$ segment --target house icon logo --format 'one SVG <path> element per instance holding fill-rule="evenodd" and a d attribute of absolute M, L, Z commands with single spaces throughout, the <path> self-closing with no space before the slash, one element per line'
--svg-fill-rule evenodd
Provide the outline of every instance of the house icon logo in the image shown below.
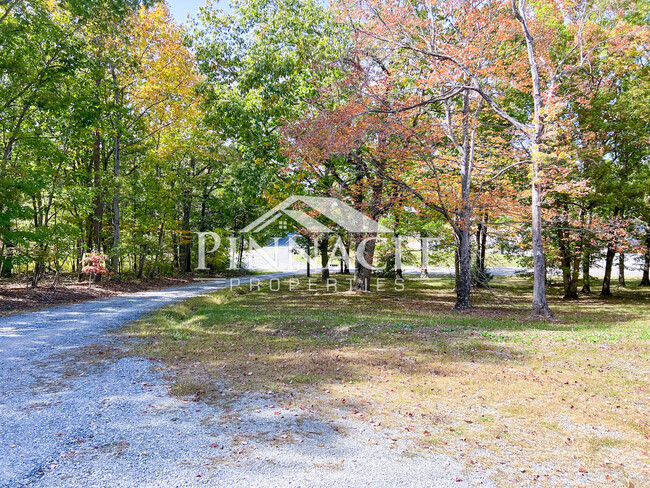
<path fill-rule="evenodd" d="M 306 230 L 313 233 L 324 234 L 337 232 L 335 230 L 322 223 L 302 210 L 294 208 L 306 205 L 316 212 L 330 221 L 351 233 L 370 234 L 392 234 L 391 230 L 343 202 L 335 198 L 325 197 L 299 196 L 291 196 L 240 231 L 242 233 L 255 233 L 260 232 L 270 225 L 285 216 L 293 220 Z"/>

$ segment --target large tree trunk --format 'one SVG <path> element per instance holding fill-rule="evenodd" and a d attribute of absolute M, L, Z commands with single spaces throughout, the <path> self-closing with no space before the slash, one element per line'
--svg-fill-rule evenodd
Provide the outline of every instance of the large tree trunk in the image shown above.
<path fill-rule="evenodd" d="M 625 277 L 625 254 L 621 252 L 620 254 L 619 252 L 619 273 L 618 282 L 620 286 L 624 287 L 626 286 Z"/>
<path fill-rule="evenodd" d="M 539 177 L 539 169 L 538 162 L 533 162 L 532 195 L 532 247 L 534 264 L 533 265 L 533 295 L 531 316 L 535 318 L 549 319 L 556 318 L 548 306 L 546 294 L 546 257 L 543 244 L 542 231 L 542 211 L 541 207 L 542 199 L 541 189 L 538 181 Z M 538 150 L 538 157 L 541 155 Z"/>
<path fill-rule="evenodd" d="M 458 253 L 458 260 L 456 284 L 456 302 L 453 310 L 469 310 L 472 306 L 470 301 L 471 283 L 471 254 L 470 231 L 472 211 L 470 198 L 473 164 L 475 133 L 470 127 L 470 118 L 469 91 L 465 91 L 463 95 L 463 113 L 462 126 L 463 130 L 460 171 L 461 175 L 461 189 L 462 205 L 455 228 Z"/>
<path fill-rule="evenodd" d="M 119 183 L 121 162 L 120 159 L 121 130 L 120 123 L 121 117 L 118 112 L 116 133 L 114 143 L 114 189 L 112 205 L 113 207 L 113 249 L 112 264 L 113 272 L 118 273 L 120 261 L 120 181 Z M 115 103 L 119 108 L 120 100 L 120 91 L 116 89 L 115 94 Z M 113 69 L 113 79 L 116 83 L 116 75 Z"/>
<path fill-rule="evenodd" d="M 321 281 L 326 282 L 330 278 L 329 269 L 329 256 L 328 252 L 329 242 L 329 237 L 326 233 L 319 239 L 319 250 L 321 257 Z"/>
<path fill-rule="evenodd" d="M 611 287 L 611 276 L 614 258 L 616 253 L 614 246 L 610 244 L 607 249 L 606 259 L 605 272 L 603 280 L 602 289 L 600 295 L 605 297 L 612 296 Z"/>
<path fill-rule="evenodd" d="M 373 177 L 369 172 L 359 150 L 354 156 L 354 160 L 356 176 L 355 189 L 352 195 L 355 209 L 362 209 L 364 197 L 362 184 L 364 180 L 370 180 L 371 197 L 368 207 L 370 211 L 370 218 L 377 221 L 387 209 L 383 204 L 383 188 L 384 182 L 382 178 L 378 177 Z M 353 284 L 353 289 L 364 291 L 370 291 L 370 282 L 372 274 L 372 268 L 376 243 L 376 234 L 356 234 L 354 237 L 356 245 L 355 274 Z M 370 238 L 364 247 L 363 255 L 367 264 L 365 267 L 358 257 L 359 250 L 359 245 L 365 238 Z M 383 173 L 383 162 L 376 162 L 376 167 Z"/>
<path fill-rule="evenodd" d="M 642 279 L 639 286 L 650 286 L 650 252 L 646 252 L 644 259 L 644 263 Z"/>
<path fill-rule="evenodd" d="M 545 110 L 539 73 L 539 69 L 535 45 L 535 39 L 528 26 L 524 8 L 525 4 L 516 0 L 511 0 L 512 8 L 516 18 L 521 25 L 526 42 L 532 87 L 534 108 L 532 133 L 530 137 L 532 158 L 532 199 L 531 203 L 532 217 L 532 227 L 531 231 L 533 259 L 533 292 L 531 316 L 535 318 L 548 319 L 554 319 L 555 317 L 548 305 L 546 294 L 546 257 L 543 243 L 542 228 L 542 191 L 540 179 L 540 169 L 546 157 L 545 153 L 541 147 L 545 133 Z"/>
<path fill-rule="evenodd" d="M 454 310 L 467 310 L 473 308 L 470 301 L 471 283 L 471 253 L 470 238 L 469 223 L 465 223 L 456 234 L 458 251 L 458 273 L 456 281 L 456 302 L 454 306 Z"/>
<path fill-rule="evenodd" d="M 646 224 L 646 250 L 644 258 L 643 276 L 641 281 L 640 286 L 650 286 L 650 224 Z"/>
<path fill-rule="evenodd" d="M 362 266 L 357 263 L 355 266 L 355 274 L 353 286 L 354 289 L 360 291 L 370 291 L 371 270 L 366 268 Z"/>
<path fill-rule="evenodd" d="M 103 206 L 100 175 L 101 167 L 101 135 L 98 129 L 95 134 L 95 141 L 93 149 L 93 182 L 95 193 L 93 204 L 92 224 L 91 243 L 91 250 L 94 248 L 97 252 L 101 252 L 101 226 L 103 215 Z"/>
<path fill-rule="evenodd" d="M 113 208 L 113 245 L 112 268 L 113 272 L 118 273 L 119 271 L 120 259 L 120 193 L 118 180 L 120 175 L 120 156 L 119 143 L 120 136 L 117 134 L 115 145 L 115 161 L 114 168 L 115 184 L 112 204 Z"/>
<path fill-rule="evenodd" d="M 359 258 L 355 259 L 355 273 L 353 287 L 355 290 L 364 291 L 370 291 L 370 282 L 372 274 L 371 266 L 373 265 L 375 247 L 376 243 L 374 236 L 370 236 L 374 237 L 368 240 L 365 244 L 363 255 L 368 266 L 364 266 L 363 262 Z M 366 236 L 363 235 L 359 235 L 356 240 L 356 243 L 358 247 Z M 357 254 L 361 251 L 357 246 Z"/>
<path fill-rule="evenodd" d="M 14 146 L 17 142 L 17 134 L 20 129 L 25 118 L 32 105 L 29 103 L 25 102 L 22 110 L 17 122 L 13 127 L 13 133 L 7 138 L 1 161 L 0 172 L 0 176 L 4 178 L 7 167 L 11 160 Z M 1 230 L 0 235 L 3 242 L 3 251 L 0 257 L 0 277 L 9 279 L 12 275 L 14 262 L 13 261 L 13 250 L 14 246 L 12 242 L 3 234 L 8 233 L 11 229 L 11 223 L 7 223 L 9 224 Z M 6 208 L 4 201 L 0 201 L 0 215 L 4 212 Z M 16 3 L 6 8 L 5 17 L 11 9 L 19 3 Z"/>
<path fill-rule="evenodd" d="M 585 216 L 586 212 L 585 209 L 581 209 L 580 217 L 582 233 L 580 239 L 580 244 L 583 254 L 582 259 L 583 281 L 582 293 L 587 294 L 591 294 L 590 283 L 590 264 L 591 254 L 586 241 L 585 234 L 586 231 L 585 226 Z M 591 215 L 588 220 L 591 222 Z"/>

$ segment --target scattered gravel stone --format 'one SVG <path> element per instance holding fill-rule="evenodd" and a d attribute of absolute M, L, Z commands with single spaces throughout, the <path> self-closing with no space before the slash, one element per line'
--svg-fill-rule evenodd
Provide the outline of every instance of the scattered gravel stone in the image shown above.
<path fill-rule="evenodd" d="M 409 439 L 350 419 L 330 421 L 307 409 L 283 409 L 281 416 L 274 413 L 282 407 L 272 393 L 239 395 L 225 407 L 172 397 L 156 361 L 130 357 L 103 361 L 101 367 L 69 373 L 69 360 L 80 347 L 96 344 L 110 350 L 112 338 L 105 333 L 153 309 L 226 286 L 215 282 L 205 282 L 173 289 L 151 291 L 0 318 L 0 487 L 104 487 L 117 488 L 207 486 L 246 487 L 452 487 L 496 486 L 482 473 L 470 470 L 451 457 L 412 450 Z"/>

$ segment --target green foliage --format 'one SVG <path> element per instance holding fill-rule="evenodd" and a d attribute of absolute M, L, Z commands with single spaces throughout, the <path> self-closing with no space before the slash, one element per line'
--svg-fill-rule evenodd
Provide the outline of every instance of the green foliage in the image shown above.
<path fill-rule="evenodd" d="M 0 3 L 0 272 L 32 273 L 34 285 L 43 272 L 79 271 L 82 256 L 93 248 L 110 256 L 112 271 L 139 275 L 191 271 L 197 265 L 193 231 L 218 230 L 223 238 L 234 235 L 278 201 L 291 194 L 335 195 L 377 218 L 401 236 L 422 235 L 437 239 L 429 263 L 453 266 L 454 240 L 449 224 L 394 182 L 441 178 L 444 193 L 454 194 L 450 170 L 418 172 L 418 164 L 399 134 L 389 133 L 385 142 L 397 152 L 388 155 L 375 150 L 384 135 L 380 125 L 348 134 L 331 124 L 319 125 L 319 130 L 351 138 L 336 151 L 312 138 L 319 115 L 344 107 L 353 90 L 348 81 L 358 59 L 351 28 L 336 11 L 315 0 L 238 0 L 229 14 L 206 6 L 187 30 L 173 23 L 165 5 L 146 0 L 28 0 Z M 555 113 L 553 159 L 566 173 L 542 176 L 562 183 L 547 193 L 543 211 L 552 217 L 545 233 L 551 244 L 550 263 L 557 265 L 559 249 L 579 252 L 575 240 L 561 248 L 557 222 L 570 227 L 570 238 L 593 222 L 589 239 L 579 244 L 595 258 L 612 236 L 598 232 L 598 224 L 611 223 L 613 213 L 625 217 L 623 240 L 639 251 L 650 216 L 649 81 L 647 43 L 647 2 L 595 2 L 593 29 L 610 27 L 614 7 L 626 13 L 620 39 L 598 43 L 588 64 L 578 65 L 556 85 L 557 94 L 570 100 Z M 548 2 L 533 2 L 537 28 L 555 34 L 548 39 L 548 62 L 556 65 L 575 34 Z M 498 246 L 524 258 L 530 246 L 528 216 L 492 215 L 488 207 Z M 505 75 L 491 79 L 500 103 L 520 122 L 529 123 L 533 103 L 524 85 Z M 420 84 L 424 66 L 410 64 L 402 49 L 396 49 L 388 64 L 396 84 L 386 88 L 397 97 L 407 97 Z M 494 164 L 497 170 L 509 165 L 511 148 L 494 147 L 492 137 L 506 139 L 512 128 L 486 110 L 476 120 L 490 137 L 481 143 L 480 158 L 502 150 L 506 155 Z M 440 113 L 440 104 L 430 104 L 411 121 L 439 157 L 447 157 L 456 150 L 425 123 L 428 116 Z M 497 199 L 527 203 L 530 175 L 521 166 L 507 174 L 507 182 L 494 192 Z M 516 63 L 523 45 L 520 35 L 494 42 L 500 59 Z M 456 36 L 438 13 L 415 7 L 413 15 L 443 23 L 441 32 Z M 207 258 L 214 271 L 225 272 L 229 256 L 219 253 Z M 394 255 L 379 245 L 377 262 L 394 269 Z M 370 69 L 364 90 L 381 86 Z M 307 142 L 300 151 L 290 152 L 299 132 Z M 404 253 L 404 264 L 418 264 L 418 253 Z M 530 149 L 515 139 L 515 153 Z M 309 159 L 311 150 L 324 152 L 326 157 Z M 294 132 L 296 121 L 307 121 Z M 577 50 L 567 62 L 576 62 Z M 308 247 L 304 236 L 298 244 Z"/>

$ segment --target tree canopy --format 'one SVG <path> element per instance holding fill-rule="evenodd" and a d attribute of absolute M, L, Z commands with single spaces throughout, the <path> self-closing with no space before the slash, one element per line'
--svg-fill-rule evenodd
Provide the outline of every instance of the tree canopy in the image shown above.
<path fill-rule="evenodd" d="M 209 3 L 187 27 L 174 22 L 165 3 L 129 0 L 0 1 L 0 273 L 26 275 L 35 288 L 47 274 L 82 273 L 85 255 L 105 253 L 112 276 L 169 274 L 194 271 L 197 261 L 195 232 L 211 231 L 233 237 L 272 206 L 291 195 L 333 196 L 391 227 L 398 236 L 434 236 L 450 245 L 456 255 L 456 309 L 471 309 L 472 287 L 486 286 L 485 243 L 519 257 L 533 269 L 533 316 L 554 317 L 546 302 L 547 266 L 561 271 L 566 299 L 590 292 L 590 266 L 602 256 L 606 264 L 601 293 L 608 296 L 615 254 L 641 253 L 645 269 L 643 284 L 650 285 L 650 206 L 648 2 L 618 1 L 435 0 L 431 2 L 366 0 L 323 3 L 312 0 L 236 0 L 227 14 Z M 335 242 L 303 233 L 308 249 L 326 257 Z M 233 255 L 212 256 L 209 267 L 216 273 L 233 267 Z M 397 258 L 372 245 L 366 249 L 368 262 Z M 368 290 L 369 272 L 357 266 L 355 287 Z M 360 244 L 368 235 L 343 236 L 347 247 Z"/>

